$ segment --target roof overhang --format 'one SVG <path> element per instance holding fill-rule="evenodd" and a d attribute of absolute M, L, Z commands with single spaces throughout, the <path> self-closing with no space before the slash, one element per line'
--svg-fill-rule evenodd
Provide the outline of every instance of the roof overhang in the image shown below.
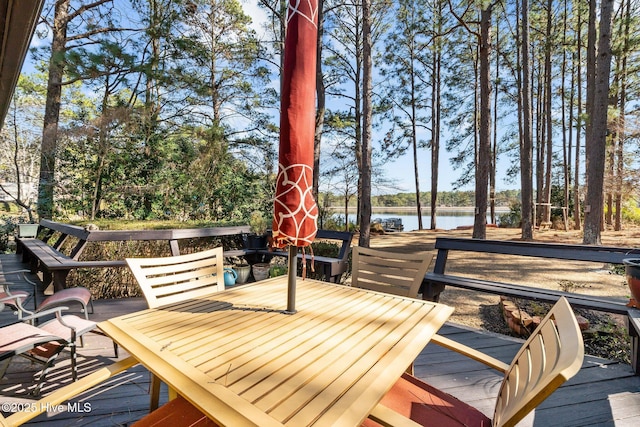
<path fill-rule="evenodd" d="M 44 0 L 0 0 L 0 129 L 2 128 L 7 111 L 20 74 L 23 63 L 31 41 L 32 36 L 39 19 Z"/>

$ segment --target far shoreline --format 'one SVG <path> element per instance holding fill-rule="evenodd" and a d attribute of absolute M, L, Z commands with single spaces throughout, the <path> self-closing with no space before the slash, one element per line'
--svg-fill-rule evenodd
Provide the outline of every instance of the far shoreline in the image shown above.
<path fill-rule="evenodd" d="M 375 206 L 371 207 L 373 213 L 389 213 L 398 212 L 417 213 L 417 208 L 413 206 L 389 207 Z M 435 212 L 460 212 L 473 214 L 475 210 L 475 207 L 471 206 L 462 207 L 456 206 L 438 206 Z M 344 207 L 334 206 L 330 206 L 326 208 L 332 212 L 339 213 L 344 212 Z M 509 212 L 510 208 L 507 206 L 496 206 L 495 208 L 496 212 Z M 423 215 L 427 215 L 430 213 L 431 207 L 428 206 L 421 209 Z M 349 207 L 347 211 L 351 213 L 356 211 L 357 207 Z M 487 208 L 487 212 L 489 213 L 489 208 Z"/>

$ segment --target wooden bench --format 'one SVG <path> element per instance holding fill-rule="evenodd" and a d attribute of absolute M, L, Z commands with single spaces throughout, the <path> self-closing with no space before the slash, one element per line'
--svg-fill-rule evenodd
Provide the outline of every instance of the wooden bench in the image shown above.
<path fill-rule="evenodd" d="M 22 261 L 30 265 L 31 272 L 36 273 L 40 270 L 43 274 L 43 282 L 47 287 L 52 283 L 55 292 L 66 288 L 66 280 L 69 273 L 72 269 L 85 268 L 126 267 L 125 260 L 114 260 L 82 261 L 78 259 L 87 241 L 90 232 L 81 227 L 44 220 L 40 224 L 39 230 L 44 229 L 42 239 L 36 237 L 16 238 L 17 248 L 17 253 L 22 254 Z M 62 253 L 59 249 L 69 236 L 78 238 L 78 242 L 69 255 Z M 60 232 L 59 238 L 50 245 L 49 242 L 56 231 Z"/>
<path fill-rule="evenodd" d="M 209 237 L 238 236 L 249 233 L 249 226 L 240 226 L 186 229 L 142 230 L 90 230 L 83 227 L 46 220 L 41 220 L 39 226 L 38 237 L 16 238 L 17 253 L 22 254 L 22 260 L 30 265 L 32 272 L 42 271 L 45 286 L 53 284 L 54 290 L 58 291 L 66 288 L 66 280 L 70 270 L 85 268 L 126 267 L 126 260 L 80 260 L 81 255 L 89 242 L 138 241 L 164 241 L 168 242 L 171 255 L 180 255 L 181 251 L 179 242 L 183 240 Z M 225 257 L 242 256 L 252 253 L 253 251 L 240 248 L 225 251 Z M 70 251 L 68 255 L 60 251 L 67 238 L 76 238 L 77 242 Z"/>
<path fill-rule="evenodd" d="M 448 286 L 512 297 L 554 303 L 562 296 L 566 297 L 573 307 L 618 314 L 627 316 L 629 333 L 632 343 L 631 363 L 635 373 L 640 375 L 640 310 L 628 307 L 627 301 L 604 297 L 593 296 L 523 285 L 497 282 L 448 274 L 445 272 L 449 251 L 477 252 L 556 259 L 572 261 L 598 262 L 617 265 L 623 264 L 623 259 L 633 257 L 631 253 L 634 249 L 613 247 L 545 243 L 451 238 L 436 238 L 435 248 L 438 249 L 434 270 L 426 274 L 421 287 L 421 291 L 424 299 L 438 301 L 441 292 Z"/>
<path fill-rule="evenodd" d="M 351 251 L 351 245 L 354 233 L 329 230 L 318 230 L 315 242 L 326 240 L 340 242 L 340 247 L 339 252 L 337 257 L 330 257 L 314 255 L 313 258 L 316 270 L 320 270 L 325 281 L 339 283 L 343 273 L 347 271 L 349 264 L 349 255 Z M 288 251 L 263 249 L 255 252 L 267 259 L 277 256 L 288 257 L 289 255 Z M 303 254 L 298 254 L 298 259 L 302 259 Z M 309 258 L 308 251 L 306 257 Z"/>

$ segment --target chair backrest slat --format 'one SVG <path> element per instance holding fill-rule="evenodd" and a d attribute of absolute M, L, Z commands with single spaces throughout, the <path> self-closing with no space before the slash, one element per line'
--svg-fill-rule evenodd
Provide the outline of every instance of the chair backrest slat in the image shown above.
<path fill-rule="evenodd" d="M 412 297 L 417 297 L 420 286 L 433 256 L 429 254 L 407 254 L 384 251 L 355 246 L 353 252 L 352 286 L 398 295 Z"/>
<path fill-rule="evenodd" d="M 223 247 L 213 249 L 185 255 L 155 258 L 127 258 L 126 262 L 141 288 L 150 308 L 161 306 L 189 299 L 224 290 Z"/>
<path fill-rule="evenodd" d="M 518 352 L 505 375 L 498 397 L 493 419 L 493 426 L 513 426 L 551 394 L 557 388 L 580 370 L 584 356 L 584 347 L 582 335 L 572 310 L 566 298 L 562 297 L 554 306 Z"/>

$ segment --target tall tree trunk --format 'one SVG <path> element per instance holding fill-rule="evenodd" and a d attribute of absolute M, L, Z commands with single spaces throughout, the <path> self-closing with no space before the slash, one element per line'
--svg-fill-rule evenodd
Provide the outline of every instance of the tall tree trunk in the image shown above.
<path fill-rule="evenodd" d="M 99 134 L 98 155 L 96 173 L 94 184 L 94 188 L 91 206 L 91 214 L 90 219 L 94 220 L 98 212 L 102 197 L 102 189 L 103 175 L 106 162 L 106 158 L 108 154 L 108 137 L 107 133 L 108 111 L 108 100 L 110 96 L 110 89 L 108 75 L 105 80 L 105 88 L 101 105 L 101 116 Z"/>
<path fill-rule="evenodd" d="M 356 216 L 358 223 L 360 222 L 363 193 L 363 179 L 364 171 L 363 158 L 364 154 L 362 145 L 363 133 L 362 108 L 363 99 L 362 98 L 362 72 L 364 59 L 362 50 L 358 47 L 361 45 L 361 36 L 363 33 L 361 18 L 363 17 L 356 12 L 356 23 L 354 31 L 355 50 L 354 91 L 354 117 L 355 129 L 354 133 L 355 141 L 355 149 L 356 161 L 359 173 L 358 177 L 357 206 Z"/>
<path fill-rule="evenodd" d="M 522 0 L 522 39 L 521 43 L 522 57 L 522 84 L 521 88 L 522 106 L 522 131 L 520 151 L 520 174 L 521 178 L 522 218 L 522 234 L 521 236 L 523 240 L 533 240 L 532 210 L 533 212 L 532 169 L 532 146 L 531 123 L 530 72 L 529 65 L 530 61 L 529 54 L 529 27 L 528 0 Z"/>
<path fill-rule="evenodd" d="M 360 208 L 360 216 L 359 221 L 360 227 L 359 246 L 365 247 L 369 247 L 370 241 L 371 201 L 371 176 L 372 170 L 371 163 L 372 149 L 371 145 L 372 137 L 372 45 L 371 22 L 371 0 L 363 0 L 362 4 L 363 22 L 363 121 L 362 144 L 362 198 Z"/>
<path fill-rule="evenodd" d="M 432 114 L 431 145 L 431 185 L 430 212 L 431 216 L 430 223 L 430 229 L 436 229 L 437 217 L 437 203 L 439 164 L 440 134 L 441 108 L 440 100 L 441 98 L 441 53 L 442 45 L 441 38 L 437 38 L 434 42 L 432 83 Z M 435 34 L 440 34 L 442 21 L 442 3 L 437 1 L 436 28 Z"/>
<path fill-rule="evenodd" d="M 577 67 L 576 71 L 577 101 L 576 128 L 575 162 L 574 173 L 574 184 L 573 188 L 574 198 L 574 229 L 579 231 L 582 227 L 580 197 L 580 155 L 582 127 L 582 38 L 582 12 L 578 6 L 578 12 L 577 27 L 576 31 L 577 35 Z"/>
<path fill-rule="evenodd" d="M 592 103 L 589 109 L 590 123 L 587 144 L 587 195 L 585 207 L 585 222 L 583 244 L 601 244 L 601 231 L 603 208 L 603 189 L 605 150 L 607 133 L 607 120 L 610 66 L 611 62 L 611 20 L 614 0 L 602 0 L 600 12 L 600 21 L 598 41 L 597 57 L 593 79 L 595 86 L 592 90 Z M 595 19 L 595 5 L 593 5 L 594 12 L 593 16 Z M 595 27 L 595 22 L 589 26 Z M 596 3 L 594 0 L 589 3 Z"/>
<path fill-rule="evenodd" d="M 560 88 L 561 106 L 563 161 L 563 216 L 565 231 L 567 230 L 566 219 L 568 215 L 569 197 L 571 154 L 571 129 L 567 126 L 565 90 L 565 84 L 567 61 L 567 51 L 563 50 L 561 70 L 561 80 L 563 83 Z M 566 45 L 568 11 L 567 0 L 564 0 L 563 23 L 563 29 L 562 44 Z M 573 78 L 570 84 L 570 98 L 569 105 L 572 106 L 573 92 Z M 571 120 L 571 113 L 568 118 Z"/>
<path fill-rule="evenodd" d="M 418 148 L 417 125 L 416 93 L 415 70 L 412 70 L 410 74 L 411 84 L 411 107 L 412 111 L 411 115 L 412 137 L 412 147 L 414 171 L 415 193 L 418 224 L 418 229 L 423 231 L 422 213 L 421 204 L 418 161 Z M 411 62 L 411 66 L 413 68 L 414 60 L 412 57 Z"/>
<path fill-rule="evenodd" d="M 60 0 L 55 3 L 53 34 L 48 74 L 47 95 L 45 103 L 45 110 L 41 148 L 41 156 L 37 211 L 40 218 L 52 219 L 54 206 L 53 202 L 55 181 L 55 163 L 57 144 L 58 125 L 61 105 L 62 82 L 65 66 L 66 39 L 70 4 L 70 0 Z"/>
<path fill-rule="evenodd" d="M 622 200 L 624 176 L 624 146 L 626 135 L 626 121 L 625 117 L 627 88 L 627 58 L 629 54 L 630 46 L 631 0 L 626 0 L 626 14 L 623 9 L 623 17 L 622 21 L 624 26 L 622 31 L 624 39 L 620 70 L 620 83 L 619 112 L 620 116 L 618 125 L 616 151 L 615 212 L 615 220 L 614 229 L 619 232 L 622 228 Z"/>
<path fill-rule="evenodd" d="M 532 100 L 535 99 L 536 107 L 536 111 L 534 116 L 535 122 L 535 136 L 533 140 L 535 145 L 536 155 L 536 189 L 535 198 L 537 206 L 541 206 L 544 201 L 545 153 L 545 142 L 544 131 L 545 133 L 544 121 L 545 117 L 543 113 L 544 87 L 543 80 L 544 74 L 540 72 L 537 73 L 533 72 L 532 77 L 537 74 L 537 78 L 535 82 L 536 88 L 532 96 Z M 542 210 L 536 210 L 536 217 L 533 222 L 540 224 L 542 218 Z M 532 56 L 532 70 L 537 70 L 536 66 L 543 66 L 535 63 L 535 56 Z"/>
<path fill-rule="evenodd" d="M 491 157 L 491 93 L 490 70 L 489 62 L 491 53 L 491 23 L 492 5 L 488 5 L 481 13 L 480 36 L 480 128 L 478 158 L 476 182 L 475 217 L 472 237 L 478 239 L 486 239 L 487 201 L 488 182 Z"/>
<path fill-rule="evenodd" d="M 543 217 L 545 222 L 550 225 L 551 221 L 551 182 L 552 168 L 553 148 L 552 143 L 553 139 L 552 128 L 552 80 L 551 60 L 552 4 L 552 0 L 547 0 L 547 21 L 545 49 L 544 80 L 545 84 L 545 88 L 544 92 L 545 96 L 544 102 L 545 120 L 545 148 L 546 152 L 544 182 L 544 201 Z"/>
<path fill-rule="evenodd" d="M 604 224 L 609 226 L 613 224 L 613 190 L 615 166 L 615 148 L 613 144 L 613 141 L 617 140 L 617 133 L 613 130 L 612 138 L 607 141 L 605 145 L 605 170 L 604 189 L 605 198 L 604 213 Z M 617 100 L 615 100 L 613 106 L 617 106 Z"/>
<path fill-rule="evenodd" d="M 493 105 L 494 110 L 493 119 L 493 139 L 491 153 L 491 163 L 489 183 L 489 194 L 490 216 L 490 220 L 492 224 L 496 224 L 495 198 L 496 198 L 497 149 L 498 145 L 497 129 L 498 113 L 498 84 L 500 76 L 500 63 L 499 65 L 500 51 L 499 20 L 497 20 L 496 27 L 496 53 L 495 57 L 496 61 L 495 66 L 494 94 Z"/>
<path fill-rule="evenodd" d="M 322 66 L 322 52 L 324 27 L 323 12 L 324 0 L 318 0 L 318 27 L 317 50 L 316 86 L 317 106 L 315 122 L 314 147 L 313 189 L 314 200 L 318 200 L 319 192 L 321 142 L 326 109 L 326 97 Z"/>

